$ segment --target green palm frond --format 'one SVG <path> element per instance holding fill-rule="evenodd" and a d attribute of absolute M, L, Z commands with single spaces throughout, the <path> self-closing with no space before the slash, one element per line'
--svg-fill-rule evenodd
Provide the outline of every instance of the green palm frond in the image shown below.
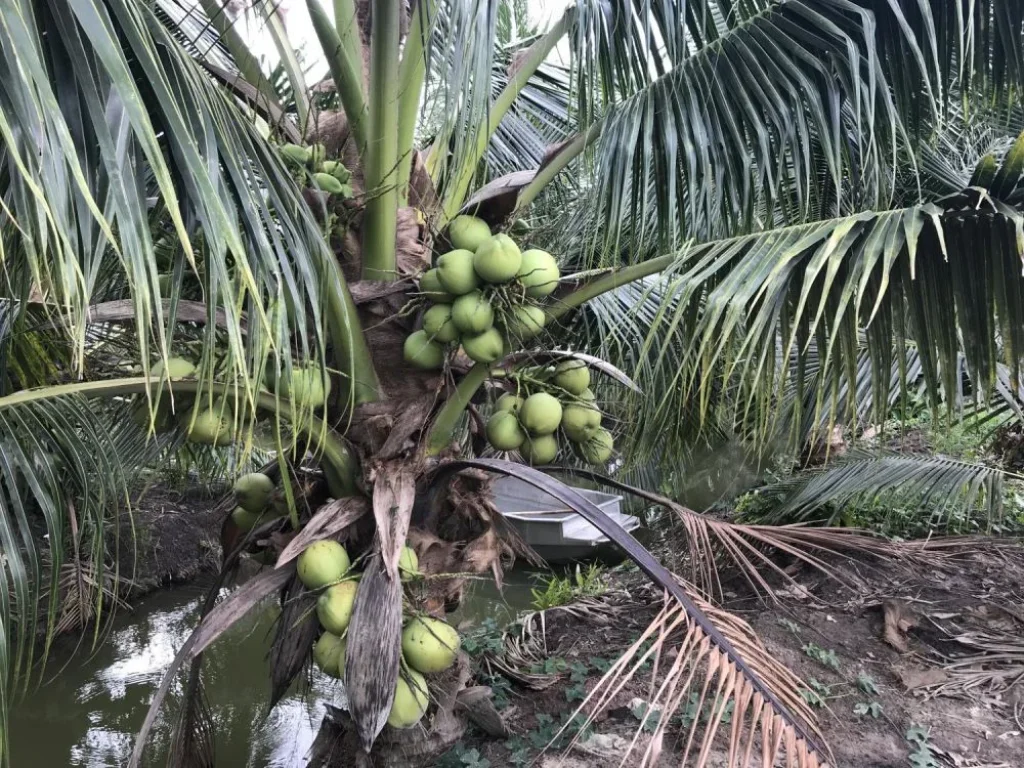
<path fill-rule="evenodd" d="M 134 302 L 141 358 L 149 361 L 151 347 L 166 355 L 171 324 L 160 304 L 156 253 L 161 242 L 177 244 L 177 270 L 199 276 L 203 294 L 226 313 L 228 364 L 250 388 L 268 350 L 276 349 L 288 358 L 293 340 L 304 356 L 322 358 L 327 341 L 315 331 L 327 325 L 323 316 L 334 282 L 321 279 L 334 264 L 319 227 L 282 162 L 249 121 L 178 44 L 148 4 L 132 1 L 39 4 L 18 0 L 2 15 L 0 73 L 8 87 L 0 97 L 0 134 L 4 139 L 2 194 L 10 217 L 2 232 L 6 254 L 22 253 L 33 283 L 44 292 L 51 310 L 77 345 L 76 363 L 80 365 L 86 331 L 85 312 L 99 289 L 100 275 L 119 270 Z M 341 295 L 329 310 L 336 352 L 344 353 L 360 342 Z M 247 336 L 240 332 L 243 309 L 249 317 Z"/>
<path fill-rule="evenodd" d="M 758 513 L 758 520 L 772 524 L 797 521 L 822 521 L 830 525 L 844 521 L 848 508 L 876 504 L 881 508 L 909 507 L 931 526 L 941 528 L 979 513 L 992 525 L 1002 519 L 1004 479 L 1011 474 L 994 467 L 937 455 L 914 455 L 856 450 L 824 467 L 805 470 L 760 491 L 758 496 L 768 500 L 766 509 Z"/>
<path fill-rule="evenodd" d="M 80 563 L 96 576 L 96 583 L 118 578 L 116 559 L 119 515 L 126 510 L 129 489 L 143 465 L 154 458 L 157 447 L 124 413 L 75 395 L 0 408 L 0 546 L 5 566 L 0 584 L 0 677 L 7 678 L 0 699 L 0 756 L 6 755 L 6 717 L 11 701 L 7 694 L 19 695 L 30 685 L 37 656 L 36 643 L 40 631 L 45 628 L 46 646 L 41 653 L 44 659 L 59 615 L 60 581 L 64 565 Z M 99 634 L 108 616 L 103 591 L 96 591 L 92 611 Z"/>

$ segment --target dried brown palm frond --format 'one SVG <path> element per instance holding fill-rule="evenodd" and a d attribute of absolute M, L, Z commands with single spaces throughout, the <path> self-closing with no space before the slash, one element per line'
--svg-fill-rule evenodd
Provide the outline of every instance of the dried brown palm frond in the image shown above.
<path fill-rule="evenodd" d="M 955 625 L 945 626 L 935 621 L 941 631 L 951 640 L 963 646 L 964 652 L 942 666 L 945 678 L 922 686 L 920 690 L 928 697 L 941 696 L 980 696 L 994 700 L 1003 692 L 1014 686 L 1024 684 L 1024 639 L 1019 631 L 1005 631 L 983 630 L 966 631 Z"/>
<path fill-rule="evenodd" d="M 639 760 L 642 766 L 655 766 L 664 757 L 667 762 L 697 768 L 708 765 L 715 747 L 729 768 L 745 768 L 753 764 L 770 766 L 785 758 L 785 765 L 800 768 L 824 768 L 830 759 L 803 739 L 788 721 L 794 714 L 810 725 L 814 722 L 813 714 L 800 696 L 801 681 L 768 653 L 747 623 L 694 597 L 695 601 L 727 638 L 743 664 L 737 664 L 733 655 L 723 653 L 678 603 L 669 601 L 652 622 L 593 688 L 569 722 L 577 722 L 580 715 L 588 725 L 597 713 L 607 708 L 648 663 L 653 663 L 652 688 L 644 718 L 622 761 L 637 751 L 645 727 L 653 732 Z M 702 714 L 677 733 L 670 733 L 672 716 L 684 706 Z M 770 686 L 775 701 L 769 700 L 750 684 L 750 671 Z M 675 735 L 679 754 L 664 755 L 666 740 Z M 779 714 L 778 705 L 783 704 L 790 714 L 785 717 Z M 821 736 L 816 727 L 812 726 L 815 736 Z"/>
<path fill-rule="evenodd" d="M 662 495 L 641 489 L 583 468 L 552 467 L 625 492 L 663 507 L 675 515 L 685 531 L 688 548 L 688 579 L 700 593 L 717 600 L 722 596 L 721 571 L 728 566 L 735 567 L 756 594 L 777 600 L 776 591 L 770 586 L 763 572 L 768 572 L 791 584 L 795 582 L 792 576 L 770 556 L 772 551 L 785 554 L 835 580 L 845 582 L 850 576 L 843 574 L 823 558 L 830 557 L 850 558 L 851 553 L 891 560 L 899 556 L 900 550 L 889 542 L 866 531 L 852 528 L 828 528 L 791 525 L 786 526 L 738 524 L 700 514 Z"/>
<path fill-rule="evenodd" d="M 674 600 L 638 642 L 602 680 L 603 684 L 621 679 L 631 658 L 650 655 L 640 647 L 649 638 L 660 651 L 669 639 L 681 635 L 678 654 L 658 695 L 677 710 L 683 695 L 701 682 L 701 703 L 706 699 L 710 685 L 715 682 L 717 701 L 732 700 L 736 711 L 728 741 L 729 765 L 746 767 L 757 742 L 765 765 L 771 765 L 775 756 L 783 755 L 795 768 L 822 768 L 830 762 L 826 751 L 818 745 L 820 735 L 807 706 L 800 697 L 798 680 L 765 652 L 748 625 L 695 597 L 656 558 L 602 510 L 572 488 L 534 469 L 515 463 L 493 459 L 471 459 L 448 462 L 435 474 L 436 483 L 465 468 L 483 469 L 514 477 L 535 487 L 582 516 L 621 549 L 660 588 Z M 696 762 L 686 762 L 693 748 L 693 731 L 685 747 L 683 764 L 700 768 L 706 765 L 714 737 L 722 728 L 722 706 L 717 706 L 695 753 Z M 612 699 L 601 696 L 598 706 L 588 711 L 597 712 Z M 635 675 L 638 667 L 629 667 L 629 677 Z"/>

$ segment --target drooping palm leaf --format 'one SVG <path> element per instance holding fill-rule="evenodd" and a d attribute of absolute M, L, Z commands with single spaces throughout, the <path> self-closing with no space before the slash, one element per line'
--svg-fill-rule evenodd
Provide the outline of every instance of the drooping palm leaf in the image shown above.
<path fill-rule="evenodd" d="M 671 626 L 686 637 L 675 666 L 688 670 L 686 674 L 672 676 L 676 683 L 685 678 L 681 696 L 692 688 L 707 691 L 709 686 L 715 686 L 724 708 L 726 701 L 735 701 L 738 721 L 751 714 L 750 730 L 732 729 L 729 746 L 731 754 L 749 754 L 760 731 L 762 759 L 769 765 L 781 754 L 794 766 L 813 768 L 825 765 L 829 759 L 818 743 L 812 717 L 800 698 L 791 675 L 764 653 L 752 653 L 752 636 L 730 631 L 728 638 L 687 591 L 679 579 L 662 566 L 643 546 L 595 505 L 573 489 L 535 469 L 511 462 L 492 459 L 468 459 L 448 462 L 436 472 L 434 482 L 441 482 L 463 468 L 475 468 L 513 477 L 543 491 L 582 516 L 621 549 L 654 583 L 674 599 L 673 607 L 666 609 Z M 721 724 L 714 719 L 701 737 L 697 767 L 705 766 L 710 748 Z M 768 684 L 758 671 L 775 671 Z M 745 765 L 735 760 L 732 765 Z"/>
<path fill-rule="evenodd" d="M 924 520 L 941 527 L 956 518 L 963 519 L 973 513 L 983 514 L 989 523 L 998 523 L 1002 516 L 1004 479 L 1013 474 L 997 468 L 938 455 L 913 455 L 857 449 L 823 467 L 805 470 L 762 490 L 762 497 L 774 500 L 759 518 L 769 524 L 797 520 L 821 520 L 830 524 L 841 519 L 847 506 L 867 505 L 880 501 L 917 510 Z"/>

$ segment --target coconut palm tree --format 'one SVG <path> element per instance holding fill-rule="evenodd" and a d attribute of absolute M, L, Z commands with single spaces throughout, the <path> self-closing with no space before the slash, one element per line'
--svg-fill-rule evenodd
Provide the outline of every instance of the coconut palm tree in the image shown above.
<path fill-rule="evenodd" d="M 714 612 L 575 492 L 536 470 L 486 455 L 479 415 L 511 379 L 538 375 L 560 340 L 574 340 L 619 366 L 590 357 L 629 461 L 654 459 L 671 468 L 693 430 L 717 423 L 767 436 L 829 405 L 838 419 L 855 408 L 855 398 L 834 397 L 866 349 L 879 413 L 907 341 L 915 343 L 929 395 L 955 391 L 956 356 L 962 354 L 978 397 L 994 389 L 1000 364 L 1015 377 L 1022 347 L 1022 120 L 1024 9 L 1012 1 L 844 0 L 577 1 L 543 31 L 522 23 L 522 4 L 439 0 L 307 3 L 332 83 L 309 84 L 273 3 L 252 5 L 277 48 L 289 95 L 283 99 L 218 2 L 175 0 L 12 0 L 0 19 L 0 183 L 4 269 L 0 278 L 0 531 L 7 584 L 0 592 L 0 724 L 12 693 L 29 683 L 37 627 L 52 628 L 59 608 L 58 578 L 65 562 L 110 566 L 111 499 L 126 499 L 133 472 L 182 440 L 233 441 L 244 456 L 256 442 L 274 447 L 287 516 L 256 529 L 284 528 L 271 551 L 278 563 L 208 613 L 172 669 L 192 660 L 191 691 L 197 690 L 201 651 L 244 609 L 281 590 L 301 605 L 293 560 L 303 546 L 363 526 L 366 563 L 350 629 L 344 678 L 360 746 L 372 748 L 388 716 L 399 671 L 402 592 L 396 569 L 417 494 L 434 488 L 433 526 L 470 498 L 480 570 L 498 562 L 505 533 L 474 470 L 511 474 L 545 489 L 607 531 L 678 603 L 659 620 L 684 632 L 697 686 L 710 683 L 748 729 L 728 729 L 734 765 L 754 750 L 810 767 L 828 762 L 791 676 L 759 650 L 745 626 Z M 403 348 L 430 291 L 417 281 L 455 238 L 449 223 L 471 213 L 496 232 L 509 229 L 559 255 L 564 279 L 537 305 L 546 331 L 530 339 L 506 332 L 503 360 L 474 361 L 446 350 L 439 370 Z M 302 643 L 282 630 L 272 652 L 277 692 L 301 671 L 317 628 L 306 621 Z M 175 759 L 210 765 L 200 706 L 181 712 Z M 231 537 L 224 569 L 265 540 L 251 533 Z M 689 670 L 677 664 L 664 703 L 678 706 Z M 323 469 L 324 482 L 293 485 L 308 455 Z M 642 399 L 612 387 L 622 368 L 643 385 Z M 188 349 L 197 369 L 176 377 L 169 360 Z M 132 758 L 139 765 L 155 716 L 151 712 Z M 718 727 L 695 742 L 703 765 Z M 123 418 L 132 408 L 147 426 L 134 428 Z M 297 393 L 329 389 L 326 402 Z"/>

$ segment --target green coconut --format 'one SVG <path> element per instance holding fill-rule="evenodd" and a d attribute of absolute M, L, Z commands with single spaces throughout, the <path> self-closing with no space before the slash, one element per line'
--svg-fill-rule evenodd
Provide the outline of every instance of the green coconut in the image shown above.
<path fill-rule="evenodd" d="M 251 512 L 260 512 L 270 503 L 275 486 L 273 480 L 265 474 L 258 472 L 244 475 L 238 478 L 233 487 L 234 494 L 238 504 Z"/>
<path fill-rule="evenodd" d="M 340 543 L 330 540 L 321 540 L 310 545 L 300 554 L 297 560 L 297 572 L 300 580 L 308 589 L 315 590 L 340 581 L 350 567 L 350 559 L 345 549 Z"/>
<path fill-rule="evenodd" d="M 509 393 L 500 397 L 496 403 L 496 409 L 502 411 L 507 411 L 514 414 L 518 413 L 524 401 L 522 397 Z"/>
<path fill-rule="evenodd" d="M 441 343 L 448 343 L 456 341 L 459 336 L 459 330 L 452 320 L 452 304 L 436 304 L 428 309 L 423 315 L 423 330 L 435 341 Z"/>
<path fill-rule="evenodd" d="M 162 401 L 157 405 L 155 418 L 153 422 L 154 431 L 157 435 L 172 430 L 175 423 L 174 414 L 168 402 Z M 134 422 L 141 428 L 148 431 L 151 423 L 150 410 L 143 396 L 139 396 L 137 404 L 133 407 L 131 415 Z"/>
<path fill-rule="evenodd" d="M 604 465 L 611 458 L 614 445 L 613 437 L 607 429 L 596 429 L 590 436 L 587 441 L 578 445 L 579 453 L 584 460 L 593 465 Z"/>
<path fill-rule="evenodd" d="M 473 336 L 463 336 L 462 343 L 465 352 L 473 361 L 481 363 L 492 363 L 500 359 L 504 353 L 504 341 L 499 331 L 493 327 L 480 334 Z"/>
<path fill-rule="evenodd" d="M 533 435 L 552 434 L 558 427 L 562 418 L 562 407 L 558 400 L 548 393 L 540 392 L 532 395 L 525 400 L 519 412 L 519 419 L 528 432 Z"/>
<path fill-rule="evenodd" d="M 445 350 L 443 345 L 429 336 L 424 330 L 418 330 L 408 336 L 403 344 L 403 353 L 405 361 L 418 368 L 425 370 L 435 370 L 442 367 L 445 359 Z"/>
<path fill-rule="evenodd" d="M 343 638 L 328 632 L 324 632 L 313 646 L 313 658 L 316 665 L 325 673 L 333 677 L 340 678 L 343 673 L 347 641 Z"/>
<path fill-rule="evenodd" d="M 554 257 L 545 251 L 537 249 L 530 249 L 522 253 L 521 263 L 516 276 L 521 285 L 526 289 L 527 296 L 534 298 L 541 298 L 549 295 L 557 286 L 560 275 L 560 271 Z"/>
<path fill-rule="evenodd" d="M 305 166 L 310 160 L 312 156 L 310 148 L 290 143 L 280 147 L 281 154 L 291 163 L 298 166 Z"/>
<path fill-rule="evenodd" d="M 315 143 L 310 146 L 310 161 L 314 167 L 320 167 L 326 158 L 326 148 L 324 144 L 320 143 Z"/>
<path fill-rule="evenodd" d="M 429 703 L 428 688 L 425 678 L 419 673 L 411 669 L 401 670 L 397 683 L 393 704 L 386 723 L 395 728 L 401 729 L 410 728 L 416 725 L 424 715 Z"/>
<path fill-rule="evenodd" d="M 349 181 L 351 177 L 351 172 L 344 164 L 339 161 L 333 160 L 325 160 L 321 167 L 322 171 L 329 174 L 343 184 Z"/>
<path fill-rule="evenodd" d="M 258 511 L 253 512 L 241 506 L 237 506 L 232 512 L 231 517 L 234 523 L 243 531 L 251 531 L 259 522 L 262 514 Z"/>
<path fill-rule="evenodd" d="M 526 436 L 514 414 L 504 410 L 497 410 L 489 419 L 486 426 L 487 439 L 495 449 L 503 451 L 516 450 L 521 446 Z"/>
<path fill-rule="evenodd" d="M 333 195 L 341 195 L 345 190 L 345 185 L 334 176 L 328 173 L 322 172 L 317 172 L 313 174 L 313 179 L 319 189 Z"/>
<path fill-rule="evenodd" d="M 579 395 L 589 388 L 591 378 L 589 369 L 584 361 L 577 359 L 568 359 L 556 365 L 554 383 L 574 395 Z"/>
<path fill-rule="evenodd" d="M 590 405 L 579 403 L 571 403 L 564 406 L 561 426 L 567 437 L 574 442 L 581 443 L 588 440 L 601 423 L 601 414 L 597 409 Z"/>
<path fill-rule="evenodd" d="M 358 586 L 356 581 L 349 580 L 334 584 L 326 589 L 317 600 L 316 612 L 321 625 L 329 632 L 339 636 L 343 634 L 350 623 Z"/>
<path fill-rule="evenodd" d="M 480 282 L 473 266 L 475 256 L 471 251 L 463 249 L 456 249 L 440 256 L 436 267 L 438 278 L 443 289 L 449 293 L 459 296 L 469 293 L 479 288 Z"/>
<path fill-rule="evenodd" d="M 449 304 L 454 301 L 455 296 L 444 289 L 439 278 L 438 271 L 435 267 L 423 273 L 419 282 L 419 291 L 430 301 L 436 303 L 444 303 Z"/>
<path fill-rule="evenodd" d="M 402 633 L 402 653 L 407 662 L 414 670 L 427 674 L 439 672 L 449 668 L 454 662 L 460 647 L 460 640 L 457 630 L 442 620 L 426 616 L 414 618 L 407 623 Z"/>
<path fill-rule="evenodd" d="M 553 434 L 547 434 L 527 437 L 519 449 L 524 459 L 531 464 L 538 465 L 547 464 L 555 460 L 559 448 L 557 440 Z"/>
<path fill-rule="evenodd" d="M 318 408 L 324 405 L 331 389 L 330 379 L 324 379 L 321 369 L 314 366 L 293 367 L 290 377 L 283 377 L 278 380 L 278 391 L 281 396 L 286 398 L 290 396 L 299 408 Z"/>
<path fill-rule="evenodd" d="M 163 360 L 158 361 L 151 366 L 149 374 L 153 377 L 162 377 L 166 369 L 168 379 L 182 379 L 190 377 L 194 375 L 196 369 L 194 364 L 184 358 L 178 357 L 168 357 L 165 365 Z"/>
<path fill-rule="evenodd" d="M 487 240 L 491 237 L 490 226 L 483 220 L 475 216 L 461 215 L 455 217 L 449 225 L 448 236 L 455 248 L 475 251 Z"/>
<path fill-rule="evenodd" d="M 519 305 L 513 311 L 511 317 L 507 321 L 507 328 L 510 339 L 526 340 L 535 337 L 543 328 L 546 321 L 546 316 L 542 308 L 532 305 Z"/>
<path fill-rule="evenodd" d="M 222 415 L 220 406 L 200 409 L 194 412 L 186 412 L 182 414 L 181 420 L 182 424 L 188 431 L 187 438 L 192 442 L 217 446 L 229 444 L 233 438 L 231 421 L 226 411 Z"/>
<path fill-rule="evenodd" d="M 490 303 L 479 290 L 468 294 L 458 297 L 452 305 L 451 319 L 457 329 L 463 333 L 472 334 L 480 334 L 493 326 L 494 312 Z"/>
<path fill-rule="evenodd" d="M 398 565 L 399 570 L 402 581 L 407 581 L 412 579 L 421 575 L 419 570 L 418 557 L 414 549 L 408 546 L 403 546 L 400 555 Z"/>
<path fill-rule="evenodd" d="M 478 247 L 473 257 L 473 267 L 480 278 L 490 283 L 504 283 L 515 277 L 520 269 L 522 258 L 521 251 L 512 239 L 504 234 L 498 234 L 489 238 Z"/>

